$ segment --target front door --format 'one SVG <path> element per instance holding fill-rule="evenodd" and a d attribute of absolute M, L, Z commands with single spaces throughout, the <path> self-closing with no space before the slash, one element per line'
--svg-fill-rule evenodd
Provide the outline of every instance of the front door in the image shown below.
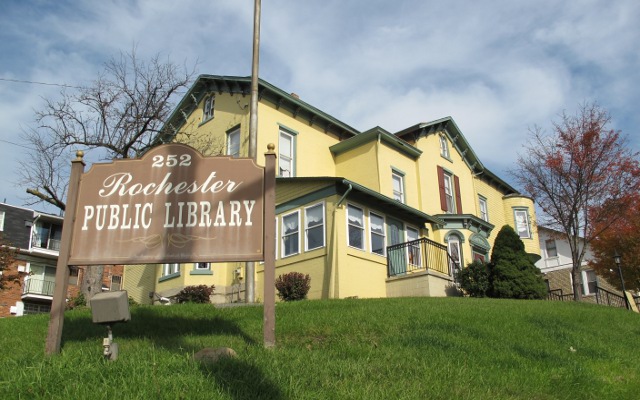
<path fill-rule="evenodd" d="M 406 253 L 404 248 L 400 248 L 398 249 L 390 250 L 388 256 L 389 258 L 390 274 L 395 275 L 406 273 Z M 402 222 L 388 217 L 387 220 L 388 240 L 389 246 L 400 244 L 405 242 L 404 227 Z"/>

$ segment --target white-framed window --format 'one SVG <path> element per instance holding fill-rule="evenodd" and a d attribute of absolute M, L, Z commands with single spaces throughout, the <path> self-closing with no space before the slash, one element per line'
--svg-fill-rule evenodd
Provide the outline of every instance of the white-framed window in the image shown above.
<path fill-rule="evenodd" d="M 404 179 L 404 175 L 398 171 L 392 170 L 393 195 L 393 198 L 398 201 L 404 203 L 405 201 Z"/>
<path fill-rule="evenodd" d="M 163 265 L 163 271 L 162 275 L 163 277 L 178 274 L 180 271 L 180 264 L 178 263 L 166 263 L 164 264 Z"/>
<path fill-rule="evenodd" d="M 4 229 L 5 211 L 0 211 L 0 231 L 3 231 Z"/>
<path fill-rule="evenodd" d="M 325 246 L 324 209 L 324 203 L 321 203 L 305 208 L 305 250 L 311 250 L 323 247 Z"/>
<path fill-rule="evenodd" d="M 364 213 L 362 209 L 355 206 L 349 204 L 347 208 L 347 212 L 348 238 L 348 245 L 355 248 L 359 249 L 364 250 Z"/>
<path fill-rule="evenodd" d="M 295 176 L 295 136 L 281 129 L 279 136 L 279 149 L 278 147 L 279 155 L 278 159 L 279 171 L 279 176 L 284 177 L 291 177 Z"/>
<path fill-rule="evenodd" d="M 461 268 L 462 259 L 462 253 L 459 236 L 454 235 L 449 236 L 447 245 L 450 258 L 450 269 L 454 277 Z"/>
<path fill-rule="evenodd" d="M 420 243 L 412 243 L 407 247 L 409 264 L 417 267 L 421 267 L 421 260 Z M 406 231 L 407 242 L 411 242 L 415 241 L 419 239 L 419 230 L 415 228 L 407 226 Z"/>
<path fill-rule="evenodd" d="M 111 278 L 110 291 L 117 291 L 121 290 L 122 284 L 122 276 L 118 275 L 112 275 Z"/>
<path fill-rule="evenodd" d="M 227 133 L 227 139 L 226 154 L 235 158 L 240 157 L 240 127 L 232 130 Z"/>
<path fill-rule="evenodd" d="M 441 134 L 440 136 L 439 134 L 440 153 L 442 157 L 449 159 L 450 157 L 448 142 L 445 135 Z"/>
<path fill-rule="evenodd" d="M 282 230 L 281 228 L 282 236 L 281 240 L 282 242 L 282 257 L 292 256 L 300 252 L 299 238 L 300 214 L 298 210 L 282 217 Z"/>
<path fill-rule="evenodd" d="M 597 286 L 597 276 L 594 270 L 584 270 L 581 271 L 582 277 L 583 295 L 592 295 L 596 294 Z"/>
<path fill-rule="evenodd" d="M 206 271 L 211 270 L 211 263 L 207 262 L 198 262 L 194 264 L 194 270 L 202 271 Z"/>
<path fill-rule="evenodd" d="M 386 252 L 386 243 L 385 230 L 384 217 L 381 216 L 370 211 L 369 216 L 369 222 L 370 238 L 371 252 L 377 254 L 384 256 Z"/>
<path fill-rule="evenodd" d="M 488 207 L 486 198 L 479 196 L 478 199 L 479 203 L 479 207 L 480 217 L 483 220 L 488 222 L 489 221 L 488 214 Z"/>
<path fill-rule="evenodd" d="M 214 117 L 215 101 L 215 95 L 211 95 L 205 99 L 203 110 L 203 118 L 202 122 L 208 121 Z"/>
<path fill-rule="evenodd" d="M 446 202 L 447 209 L 446 213 L 455 214 L 456 212 L 455 195 L 452 175 L 445 172 L 444 175 L 444 190 Z"/>
<path fill-rule="evenodd" d="M 526 209 L 514 209 L 514 216 L 516 228 L 516 232 L 517 232 L 520 238 L 531 238 L 531 232 L 530 228 L 528 210 Z"/>
<path fill-rule="evenodd" d="M 547 258 L 553 258 L 558 256 L 557 252 L 557 248 L 556 241 L 553 239 L 547 239 L 545 242 L 545 247 Z"/>

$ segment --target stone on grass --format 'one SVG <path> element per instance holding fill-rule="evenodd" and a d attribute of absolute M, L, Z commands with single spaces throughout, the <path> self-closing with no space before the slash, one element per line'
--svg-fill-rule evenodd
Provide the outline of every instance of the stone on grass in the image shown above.
<path fill-rule="evenodd" d="M 213 364 L 224 358 L 237 358 L 237 353 L 233 349 L 226 347 L 220 347 L 218 348 L 204 348 L 196 353 L 194 355 L 194 360 L 200 362 L 208 364 Z"/>

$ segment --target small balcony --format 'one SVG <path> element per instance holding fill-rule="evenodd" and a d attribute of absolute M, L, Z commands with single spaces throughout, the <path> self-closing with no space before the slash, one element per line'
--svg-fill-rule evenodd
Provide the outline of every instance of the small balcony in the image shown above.
<path fill-rule="evenodd" d="M 60 248 L 60 240 L 42 236 L 35 232 L 32 236 L 32 249 L 43 250 L 49 253 L 55 253 L 59 252 Z"/>
<path fill-rule="evenodd" d="M 443 245 L 425 238 L 421 238 L 416 240 L 389 246 L 387 248 L 387 267 L 388 277 L 403 275 L 414 272 L 431 270 L 442 274 L 451 276 L 451 259 L 447 251 L 447 247 Z"/>
<path fill-rule="evenodd" d="M 55 285 L 55 281 L 47 280 L 40 278 L 31 277 L 23 282 L 22 298 L 43 298 L 43 296 L 52 299 Z"/>

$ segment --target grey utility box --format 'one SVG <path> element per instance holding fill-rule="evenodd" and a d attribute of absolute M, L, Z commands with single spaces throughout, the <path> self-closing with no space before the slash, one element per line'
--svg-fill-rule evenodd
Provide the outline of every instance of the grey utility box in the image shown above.
<path fill-rule="evenodd" d="M 126 291 L 113 291 L 111 292 L 104 292 L 94 295 L 90 301 L 93 319 L 93 323 L 100 324 L 110 324 L 129 321 L 131 318 L 129 309 L 128 296 Z"/>

